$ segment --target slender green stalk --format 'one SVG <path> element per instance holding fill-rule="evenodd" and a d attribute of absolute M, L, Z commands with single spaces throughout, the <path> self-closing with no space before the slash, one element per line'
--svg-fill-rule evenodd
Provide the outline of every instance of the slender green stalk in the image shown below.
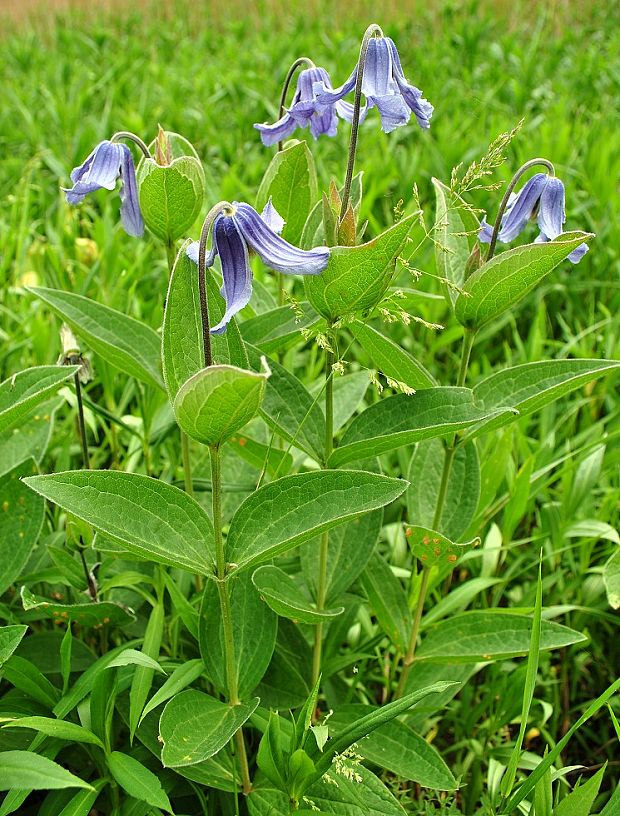
<path fill-rule="evenodd" d="M 88 447 L 85 424 L 81 385 L 78 371 L 74 376 L 74 381 L 77 404 L 77 415 L 79 432 L 82 450 L 83 466 L 86 469 L 90 469 L 90 464 Z"/>
<path fill-rule="evenodd" d="M 538 157 L 530 160 L 521 166 L 514 175 L 505 192 L 499 207 L 495 223 L 493 229 L 488 251 L 486 258 L 486 263 L 493 258 L 499 233 L 501 226 L 501 221 L 509 201 L 510 196 L 519 180 L 526 171 L 535 166 L 541 165 L 548 169 L 551 176 L 555 176 L 555 170 L 553 164 L 546 159 Z"/>
<path fill-rule="evenodd" d="M 325 387 L 325 424 L 326 428 L 325 443 L 325 456 L 324 461 L 326 466 L 333 449 L 333 365 L 335 361 L 334 351 L 326 350 Z M 329 543 L 329 532 L 325 531 L 321 536 L 319 554 L 319 568 L 317 586 L 317 610 L 322 611 L 325 607 L 327 588 L 327 574 Z M 316 624 L 313 658 L 313 686 L 321 673 L 323 630 L 323 622 Z M 335 344 L 335 337 L 332 342 Z"/>
<path fill-rule="evenodd" d="M 353 115 L 346 174 L 342 197 L 340 216 L 341 223 L 347 211 L 349 200 L 354 168 L 356 155 L 361 107 L 362 86 L 365 67 L 366 56 L 370 40 L 374 35 L 383 36 L 381 28 L 377 24 L 372 24 L 367 29 L 363 37 L 360 49 L 355 89 Z"/>
<path fill-rule="evenodd" d="M 224 650 L 229 704 L 234 706 L 240 703 L 238 692 L 237 676 L 235 660 L 235 648 L 229 585 L 226 575 L 226 567 L 224 545 L 222 534 L 222 523 L 221 500 L 222 488 L 220 450 L 216 445 L 210 448 L 213 520 L 215 544 L 217 581 L 224 635 Z M 248 763 L 242 729 L 240 728 L 235 735 L 235 743 L 241 766 L 241 772 L 243 783 L 243 790 L 246 795 L 251 791 L 251 783 Z"/>
<path fill-rule="evenodd" d="M 286 99 L 289 87 L 292 79 L 297 69 L 305 64 L 309 68 L 315 68 L 315 63 L 309 58 L 302 56 L 295 60 L 290 67 L 284 81 L 281 93 L 278 118 L 280 119 L 284 114 Z M 281 139 L 278 143 L 278 152 L 282 151 L 283 147 L 283 143 Z"/>
<path fill-rule="evenodd" d="M 475 338 L 475 332 L 470 329 L 466 329 L 464 334 L 463 341 L 460 366 L 457 381 L 457 386 L 462 387 L 465 383 L 472 349 Z"/>
<path fill-rule="evenodd" d="M 429 569 L 423 567 L 422 577 L 416 609 L 409 642 L 408 649 L 403 661 L 403 667 L 394 699 L 400 698 L 404 693 L 409 675 L 413 664 L 421 620 L 428 587 L 429 575 Z"/>
<path fill-rule="evenodd" d="M 116 132 L 109 141 L 116 142 L 123 140 L 129 140 L 138 146 L 145 158 L 151 158 L 150 152 L 144 141 L 134 133 L 127 131 Z"/>
<path fill-rule="evenodd" d="M 187 494 L 193 497 L 194 495 L 193 482 L 191 466 L 191 459 L 190 454 L 189 439 L 186 433 L 180 428 L 181 445 L 182 449 L 182 456 L 184 479 L 184 489 Z"/>

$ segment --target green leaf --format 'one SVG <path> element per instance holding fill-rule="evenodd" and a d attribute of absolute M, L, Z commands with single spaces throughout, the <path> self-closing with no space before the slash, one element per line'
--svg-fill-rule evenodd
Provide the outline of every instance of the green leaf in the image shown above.
<path fill-rule="evenodd" d="M 575 249 L 582 243 L 589 244 L 594 236 L 588 233 L 576 232 L 563 233 L 554 241 L 524 245 L 501 253 L 475 271 L 463 286 L 463 291 L 456 300 L 455 313 L 458 320 L 466 327 L 477 329 L 494 319 L 519 301 L 539 283 Z"/>
<path fill-rule="evenodd" d="M 39 537 L 44 520 L 45 508 L 43 499 L 35 495 L 21 481 L 22 477 L 38 472 L 33 459 L 28 459 L 0 477 L 0 596 L 19 577 L 27 563 Z"/>
<path fill-rule="evenodd" d="M 165 672 L 161 667 L 158 662 L 148 655 L 143 652 L 133 649 L 128 648 L 123 650 L 120 654 L 107 664 L 106 668 L 112 668 L 133 665 L 140 667 L 145 668 L 165 674 Z"/>
<path fill-rule="evenodd" d="M 400 394 L 380 400 L 355 418 L 342 437 L 341 444 L 330 457 L 329 464 L 335 468 L 350 461 L 368 456 L 374 456 L 425 439 L 442 436 L 470 426 L 497 414 L 498 410 L 486 408 L 475 402 L 473 393 L 469 388 L 451 387 L 436 387 L 419 391 L 413 395 Z"/>
<path fill-rule="evenodd" d="M 458 541 L 468 528 L 476 514 L 480 493 L 480 465 L 476 448 L 473 443 L 469 442 L 457 447 L 452 463 L 443 509 L 438 527 L 440 531 L 454 541 Z M 418 443 L 410 461 L 408 476 L 410 484 L 406 494 L 408 520 L 413 524 L 432 528 L 440 490 L 446 452 L 444 444 L 435 437 Z"/>
<path fill-rule="evenodd" d="M 243 700 L 248 698 L 265 674 L 275 647 L 278 624 L 277 615 L 261 599 L 251 580 L 251 576 L 247 573 L 228 581 L 234 645 L 234 660 L 237 676 L 237 686 L 239 697 Z M 224 633 L 218 588 L 214 581 L 208 581 L 205 587 L 199 621 L 199 642 L 201 654 L 209 677 L 219 693 L 226 696 L 228 688 L 224 647 Z"/>
<path fill-rule="evenodd" d="M 265 394 L 266 381 L 270 373 L 266 367 L 264 373 L 257 373 L 230 366 L 219 365 L 206 368 L 194 375 L 182 385 L 175 398 L 173 408 L 180 427 L 192 438 L 208 446 L 219 446 L 247 424 L 258 412 Z"/>
<path fill-rule="evenodd" d="M 333 427 L 334 433 L 341 429 L 357 410 L 365 395 L 369 384 L 368 372 L 359 371 L 346 375 L 336 375 L 333 384 Z M 325 387 L 325 381 L 319 377 L 312 385 L 310 391 L 318 401 L 321 411 L 324 415 L 325 399 L 324 395 Z"/>
<path fill-rule="evenodd" d="M 620 549 L 613 554 L 605 564 L 603 570 L 603 579 L 609 605 L 614 609 L 620 608 Z"/>
<path fill-rule="evenodd" d="M 612 360 L 580 359 L 538 361 L 499 370 L 473 387 L 474 398 L 489 409 L 504 407 L 511 407 L 518 410 L 519 416 L 525 416 L 539 410 L 594 379 L 620 367 L 620 362 Z M 473 428 L 472 435 L 477 435 L 518 419 L 508 413 Z"/>
<path fill-rule="evenodd" d="M 358 320 L 347 327 L 369 356 L 374 367 L 387 377 L 403 383 L 413 389 L 434 387 L 436 383 L 433 377 L 421 364 L 399 345 L 369 325 Z"/>
<path fill-rule="evenodd" d="M 236 563 L 240 569 L 261 563 L 323 532 L 371 510 L 387 505 L 400 496 L 407 486 L 405 481 L 361 471 L 335 471 L 326 470 L 287 476 L 263 486 L 244 500 L 231 521 L 227 542 L 227 560 Z"/>
<path fill-rule="evenodd" d="M 162 761 L 164 767 L 178 767 L 196 764 L 213 756 L 225 746 L 258 706 L 259 698 L 255 698 L 247 703 L 231 706 L 197 690 L 186 690 L 175 696 L 166 705 L 160 718 L 160 735 L 163 742 Z"/>
<path fill-rule="evenodd" d="M 555 809 L 554 816 L 587 816 L 590 814 L 596 798 L 605 773 L 607 762 L 594 775 L 581 784 L 574 788 L 574 790 L 561 800 Z"/>
<path fill-rule="evenodd" d="M 156 775 L 134 758 L 124 753 L 114 750 L 107 758 L 108 768 L 113 778 L 124 791 L 131 796 L 150 805 L 171 813 L 173 812 L 168 797 Z"/>
<path fill-rule="evenodd" d="M 260 472 L 264 469 L 267 474 L 273 477 L 277 476 L 280 472 L 285 473 L 293 469 L 293 457 L 286 451 L 276 448 L 272 439 L 269 445 L 257 441 L 244 433 L 240 433 L 229 440 L 231 447 L 238 456 Z"/>
<path fill-rule="evenodd" d="M 287 348 L 300 338 L 300 332 L 316 323 L 320 318 L 309 303 L 305 301 L 297 305 L 303 313 L 303 317 L 298 316 L 297 311 L 293 311 L 290 305 L 282 306 L 263 313 L 244 321 L 241 325 L 240 330 L 244 341 L 254 345 L 267 354 L 281 351 Z"/>
<path fill-rule="evenodd" d="M 9 659 L 23 638 L 28 628 L 24 625 L 0 626 L 0 668 L 5 661 Z"/>
<path fill-rule="evenodd" d="M 409 546 L 412 552 L 420 561 L 425 568 L 437 567 L 442 572 L 453 569 L 463 555 L 480 544 L 480 538 L 475 538 L 469 542 L 456 544 L 442 534 L 429 528 L 414 526 L 407 529 L 406 535 Z"/>
<path fill-rule="evenodd" d="M 418 217 L 417 212 L 403 218 L 371 241 L 360 246 L 350 247 L 337 246 L 331 249 L 328 267 L 319 275 L 306 277 L 304 281 L 306 296 L 318 313 L 331 320 L 356 312 L 363 312 L 379 303 L 389 285 L 394 273 L 396 259 L 404 246 L 409 232 Z"/>
<path fill-rule="evenodd" d="M 442 622 L 428 632 L 416 654 L 416 659 L 447 663 L 456 662 L 468 663 L 479 661 L 507 659 L 528 654 L 531 637 L 532 619 L 528 616 L 506 612 L 475 612 L 462 613 Z M 560 648 L 585 641 L 586 637 L 578 632 L 555 622 L 543 620 L 541 628 L 540 649 L 544 651 Z"/>
<path fill-rule="evenodd" d="M 467 262 L 479 231 L 479 223 L 476 216 L 462 199 L 436 178 L 432 178 L 436 199 L 436 208 L 435 223 L 433 232 L 437 273 L 460 289 L 465 281 L 465 273 Z M 453 307 L 459 294 L 457 289 L 446 286 L 446 298 Z"/>
<path fill-rule="evenodd" d="M 62 402 L 57 396 L 38 405 L 19 421 L 19 425 L 0 432 L 0 474 L 11 470 L 26 459 L 33 458 L 39 466 L 49 443 L 54 423 L 54 417 Z"/>
<path fill-rule="evenodd" d="M 157 333 L 144 323 L 107 306 L 75 293 L 39 287 L 33 287 L 27 289 L 42 300 L 84 340 L 87 345 L 111 365 L 145 383 L 164 389 L 160 366 L 160 339 Z"/>
<path fill-rule="evenodd" d="M 294 245 L 298 245 L 309 213 L 318 197 L 318 189 L 315 165 L 312 155 L 305 141 L 301 141 L 275 154 L 266 171 L 257 194 L 257 209 L 261 212 L 271 196 L 273 205 L 285 222 L 282 237 Z"/>
<path fill-rule="evenodd" d="M 185 242 L 178 253 L 168 287 L 162 332 L 161 351 L 163 375 L 169 397 L 172 402 L 183 383 L 204 368 L 203 341 L 197 266 L 185 253 L 189 242 Z M 219 364 L 229 364 L 243 368 L 247 367 L 247 358 L 236 322 L 233 318 L 222 335 L 211 335 L 211 347 L 214 361 Z M 206 273 L 206 287 L 210 320 L 213 326 L 220 321 L 224 313 L 225 305 L 211 273 Z"/>
<path fill-rule="evenodd" d="M 395 576 L 387 562 L 377 552 L 372 558 L 361 577 L 362 585 L 381 628 L 402 653 L 407 652 L 412 624 L 412 620 L 405 591 L 401 583 Z"/>
<path fill-rule="evenodd" d="M 201 676 L 204 672 L 205 667 L 201 659 L 194 659 L 183 663 L 174 670 L 164 683 L 151 698 L 144 708 L 140 717 L 140 723 L 152 711 L 190 685 Z"/>
<path fill-rule="evenodd" d="M 142 713 L 143 708 L 150 690 L 155 671 L 161 671 L 158 661 L 164 631 L 165 613 L 163 600 L 159 599 L 152 609 L 146 627 L 141 651 L 143 655 L 153 662 L 155 666 L 136 666 L 132 680 L 129 697 L 130 702 L 129 715 L 130 739 L 132 741 Z"/>
<path fill-rule="evenodd" d="M 151 560 L 206 575 L 211 573 L 214 561 L 214 541 L 211 521 L 196 501 L 178 488 L 142 475 L 111 471 L 69 471 L 62 473 L 31 477 L 24 480 L 32 489 L 84 521 L 131 552 Z"/>
<path fill-rule="evenodd" d="M 3 725 L 3 728 L 26 728 L 38 731 L 48 736 L 71 742 L 83 743 L 95 745 L 103 749 L 103 744 L 97 736 L 82 726 L 73 723 L 51 718 L 38 716 L 31 716 L 14 720 Z"/>
<path fill-rule="evenodd" d="M 17 654 L 13 654 L 5 663 L 3 667 L 3 679 L 42 705 L 47 708 L 53 708 L 57 702 L 60 695 L 57 687 L 53 685 L 33 663 Z"/>
<path fill-rule="evenodd" d="M 454 790 L 457 786 L 455 778 L 437 750 L 403 722 L 393 720 L 379 728 L 365 738 L 362 742 L 364 759 L 405 779 L 436 790 Z M 328 722 L 329 728 L 337 733 L 344 727 L 352 725 L 362 717 L 377 710 L 371 706 L 358 704 L 340 706 Z"/>
<path fill-rule="evenodd" d="M 93 790 L 92 786 L 72 774 L 54 762 L 31 751 L 2 751 L 2 766 L 0 772 L 0 790 L 14 790 L 18 789 L 39 790 L 47 790 L 67 788 L 82 788 Z"/>
<path fill-rule="evenodd" d="M 319 611 L 314 603 L 304 596 L 304 592 L 290 576 L 282 570 L 272 565 L 264 565 L 253 573 L 252 580 L 261 598 L 269 605 L 272 610 L 282 617 L 286 617 L 296 622 L 311 624 L 327 621 L 342 614 L 344 607 L 333 609 L 324 609 Z"/>
<path fill-rule="evenodd" d="M 158 238 L 164 242 L 173 242 L 187 234 L 200 214 L 205 195 L 205 174 L 200 162 L 194 155 L 187 155 L 174 159 L 168 166 L 161 166 L 153 159 L 142 158 L 136 171 L 140 207 L 146 226 Z"/>
<path fill-rule="evenodd" d="M 333 757 L 342 753 L 354 743 L 371 733 L 381 726 L 403 713 L 432 693 L 440 693 L 453 684 L 448 682 L 438 682 L 430 686 L 425 687 L 370 712 L 343 728 L 327 745 L 322 754 L 315 758 L 317 773 L 315 779 L 319 779 L 331 766 Z"/>
<path fill-rule="evenodd" d="M 101 791 L 107 783 L 107 779 L 100 779 L 93 782 L 94 791 L 81 791 L 74 795 L 72 798 L 58 814 L 58 816 L 90 816 L 93 807 Z"/>
<path fill-rule="evenodd" d="M 0 383 L 0 433 L 24 421 L 34 407 L 56 392 L 61 385 L 78 371 L 78 366 L 37 366 L 20 371 Z"/>
<path fill-rule="evenodd" d="M 323 202 L 320 198 L 312 209 L 305 224 L 299 245 L 302 249 L 308 250 L 317 246 L 322 246 L 326 244 L 323 214 Z M 363 170 L 353 177 L 350 192 L 350 201 L 356 214 L 359 209 L 362 196 L 362 186 Z M 338 194 L 342 195 L 343 189 L 341 187 Z"/>
<path fill-rule="evenodd" d="M 117 603 L 109 601 L 72 604 L 65 604 L 39 596 L 35 595 L 26 587 L 22 587 L 20 592 L 23 608 L 28 614 L 24 616 L 24 620 L 34 620 L 49 619 L 58 624 L 74 622 L 82 626 L 99 628 L 104 625 L 123 626 L 135 621 L 135 615 L 129 610 Z"/>
<path fill-rule="evenodd" d="M 271 358 L 267 358 L 267 364 L 271 372 L 267 385 L 261 409 L 261 415 L 268 425 L 290 443 L 301 449 L 317 461 L 322 461 L 325 435 L 325 418 L 318 404 L 309 393 L 299 379 Z M 261 355 L 258 349 L 248 345 L 248 353 L 252 368 L 257 371 L 261 364 Z"/>

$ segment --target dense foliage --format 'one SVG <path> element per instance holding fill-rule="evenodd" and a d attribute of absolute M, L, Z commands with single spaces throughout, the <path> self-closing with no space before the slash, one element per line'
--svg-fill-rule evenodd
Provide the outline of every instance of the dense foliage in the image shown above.
<path fill-rule="evenodd" d="M 152 814 L 421 813 L 562 816 L 617 813 L 619 544 L 618 221 L 609 214 L 618 200 L 620 36 L 614 9 L 591 7 L 579 27 L 540 17 L 528 21 L 446 4 L 413 20 L 390 8 L 381 24 L 398 47 L 404 70 L 436 108 L 428 132 L 412 121 L 382 133 L 377 109 L 362 122 L 351 190 L 343 189 L 351 125 L 342 119 L 333 139 L 297 129 L 281 150 L 263 146 L 253 123 L 276 121 L 281 84 L 291 61 L 303 54 L 328 68 L 335 86 L 345 81 L 358 58 L 361 22 L 249 13 L 245 25 L 214 15 L 199 25 L 189 6 L 162 15 L 57 21 L 50 28 L 3 34 L 4 94 L 1 136 L 0 573 L 0 814 Z M 479 218 L 494 224 L 507 181 L 532 157 L 545 157 L 514 186 L 541 172 L 529 212 L 542 228 L 559 211 L 541 197 L 548 182 L 566 187 L 566 232 L 542 244 L 528 219 L 490 251 L 479 239 Z M 118 192 L 100 191 L 68 204 L 59 189 L 99 142 L 123 180 L 123 224 L 131 237 L 120 227 Z M 119 130 L 139 134 L 148 146 L 112 139 Z M 135 200 L 129 185 L 132 154 L 138 167 Z M 577 265 L 566 259 L 585 242 L 590 248 Z"/>

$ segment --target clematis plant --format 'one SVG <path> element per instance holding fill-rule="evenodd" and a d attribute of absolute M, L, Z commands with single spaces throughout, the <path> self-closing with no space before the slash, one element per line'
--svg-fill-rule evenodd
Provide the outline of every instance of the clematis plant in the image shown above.
<path fill-rule="evenodd" d="M 66 195 L 67 202 L 73 205 L 81 203 L 86 195 L 103 188 L 113 191 L 119 178 L 121 182 L 120 194 L 121 200 L 120 214 L 123 227 L 131 237 L 141 237 L 144 232 L 144 223 L 139 205 L 135 168 L 132 153 L 128 146 L 117 141 L 125 134 L 115 134 L 111 140 L 104 140 L 98 144 L 81 165 L 73 169 L 70 176 L 73 183 L 72 188 L 62 188 Z M 148 149 L 144 143 L 140 140 L 145 156 L 150 156 Z"/>
<path fill-rule="evenodd" d="M 338 100 L 326 104 L 318 101 L 317 95 L 323 88 L 332 89 L 331 77 L 324 68 L 316 66 L 311 60 L 303 57 L 295 61 L 288 74 L 284 84 L 279 120 L 271 124 L 255 124 L 254 127 L 259 131 L 264 145 L 269 146 L 281 142 L 290 136 L 297 128 L 308 128 L 315 140 L 321 135 L 335 136 L 337 132 L 338 116 L 350 122 L 353 114 L 353 107 L 351 103 Z M 310 66 L 299 73 L 297 80 L 296 90 L 289 108 L 284 110 L 284 103 L 290 81 L 295 70 L 305 62 Z"/>
<path fill-rule="evenodd" d="M 494 245 L 493 235 L 495 231 L 496 239 L 503 243 L 510 243 L 524 231 L 530 221 L 536 219 L 539 229 L 539 234 L 535 239 L 535 243 L 552 241 L 562 234 L 566 219 L 565 208 L 565 189 L 561 180 L 555 176 L 551 164 L 549 173 L 538 173 L 531 177 L 517 194 L 509 190 L 505 205 L 496 229 L 483 218 L 478 239 L 483 243 Z M 583 243 L 567 256 L 573 264 L 578 263 L 588 250 L 587 244 Z M 522 171 L 518 171 L 517 179 L 522 175 Z M 528 162 L 528 167 L 532 166 L 532 162 Z"/>
<path fill-rule="evenodd" d="M 226 310 L 221 320 L 209 330 L 214 334 L 222 333 L 232 317 L 249 302 L 252 292 L 252 273 L 249 261 L 250 251 L 254 251 L 268 267 L 275 271 L 287 274 L 318 275 L 326 268 L 329 258 L 328 247 L 317 247 L 310 250 L 302 250 L 285 241 L 278 235 L 285 223 L 269 200 L 261 215 L 247 203 L 223 204 L 213 221 L 213 236 L 211 249 L 205 259 L 205 267 L 211 267 L 216 257 L 220 257 L 223 280 L 222 293 L 226 302 Z M 195 263 L 199 263 L 200 242 L 194 242 L 187 247 L 187 254 Z"/>

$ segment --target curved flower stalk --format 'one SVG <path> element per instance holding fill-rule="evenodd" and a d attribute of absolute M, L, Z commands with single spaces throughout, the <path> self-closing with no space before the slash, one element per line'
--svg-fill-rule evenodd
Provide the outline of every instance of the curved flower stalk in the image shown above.
<path fill-rule="evenodd" d="M 255 124 L 254 126 L 260 133 L 263 144 L 269 146 L 281 142 L 292 134 L 296 129 L 308 127 L 315 140 L 321 135 L 335 136 L 337 132 L 338 116 L 350 122 L 352 118 L 353 108 L 352 103 L 338 101 L 322 104 L 317 99 L 317 92 L 324 88 L 334 90 L 328 73 L 324 68 L 312 65 L 301 71 L 298 76 L 296 90 L 290 106 L 274 124 Z"/>
<path fill-rule="evenodd" d="M 518 193 L 511 193 L 502 216 L 496 239 L 503 243 L 510 243 L 523 232 L 530 220 L 536 219 L 540 231 L 534 242 L 545 242 L 553 240 L 562 234 L 565 221 L 565 189 L 561 180 L 553 175 L 545 173 L 537 173 L 528 180 Z M 479 240 L 483 243 L 492 244 L 494 227 L 486 222 L 486 217 L 482 219 Z M 578 263 L 588 250 L 588 246 L 584 242 L 567 257 L 574 264 Z"/>
<path fill-rule="evenodd" d="M 422 128 L 429 128 L 434 107 L 423 97 L 422 91 L 408 82 L 404 74 L 397 48 L 392 39 L 381 35 L 372 37 L 369 41 L 365 55 L 361 55 L 357 65 L 345 83 L 334 90 L 317 82 L 314 89 L 318 105 L 335 105 L 355 88 L 361 67 L 362 73 L 361 92 L 365 98 L 365 104 L 360 114 L 360 121 L 364 120 L 369 110 L 376 106 L 379 112 L 383 131 L 387 133 L 408 123 L 412 112 Z"/>
<path fill-rule="evenodd" d="M 81 203 L 85 196 L 99 189 L 113 190 L 119 178 L 121 179 L 120 195 L 121 199 L 120 215 L 123 228 L 131 237 L 141 237 L 144 232 L 144 223 L 140 209 L 133 156 L 128 146 L 115 141 L 115 137 L 110 140 L 104 140 L 97 145 L 84 162 L 73 170 L 70 177 L 73 183 L 72 188 L 62 188 L 66 195 L 67 202 L 72 205 Z M 144 155 L 150 156 L 148 149 L 142 142 Z"/>
<path fill-rule="evenodd" d="M 223 332 L 231 318 L 249 302 L 252 292 L 252 273 L 249 261 L 250 251 L 254 251 L 268 267 L 275 271 L 289 274 L 318 275 L 326 268 L 329 258 L 328 247 L 319 247 L 306 251 L 293 246 L 278 235 L 285 223 L 273 206 L 270 198 L 261 215 L 247 203 L 234 202 L 221 210 L 214 219 L 212 246 L 205 260 L 205 267 L 212 266 L 216 257 L 220 257 L 223 279 L 222 293 L 226 302 L 226 311 L 221 321 L 210 329 L 211 334 L 219 334 Z M 187 256 L 197 264 L 199 260 L 199 242 L 194 242 L 187 247 Z"/>

